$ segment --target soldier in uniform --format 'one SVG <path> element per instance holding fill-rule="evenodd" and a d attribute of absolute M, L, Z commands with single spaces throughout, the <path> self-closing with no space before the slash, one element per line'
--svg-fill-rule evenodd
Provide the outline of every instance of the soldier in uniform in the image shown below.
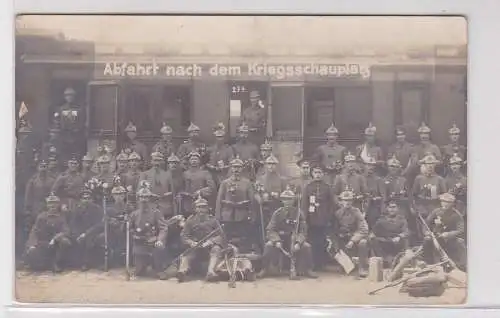
<path fill-rule="evenodd" d="M 336 176 L 333 186 L 333 190 L 335 195 L 335 202 L 338 203 L 338 196 L 348 187 L 355 193 L 354 204 L 357 208 L 362 209 L 362 204 L 364 197 L 367 192 L 367 187 L 366 180 L 364 176 L 358 173 L 358 165 L 356 161 L 356 157 L 348 153 L 344 159 L 345 165 L 345 170 L 340 174 Z"/>
<path fill-rule="evenodd" d="M 118 265 L 122 259 L 121 256 L 123 256 L 125 252 L 126 242 L 126 236 L 124 231 L 123 223 L 132 211 L 131 211 L 130 207 L 126 202 L 126 198 L 127 190 L 119 183 L 112 188 L 111 193 L 113 200 L 106 206 L 106 213 L 108 225 L 108 239 L 109 249 L 111 252 L 111 263 Z M 97 240 L 101 246 L 104 246 L 105 240 L 104 233 L 101 232 L 98 236 Z"/>
<path fill-rule="evenodd" d="M 257 170 L 257 163 L 259 154 L 259 150 L 257 146 L 248 140 L 249 132 L 248 126 L 243 122 L 238 129 L 238 141 L 233 146 L 234 151 L 235 155 L 243 161 L 244 165 L 243 176 L 254 182 L 256 176 Z"/>
<path fill-rule="evenodd" d="M 462 160 L 466 160 L 467 150 L 465 146 L 459 144 L 460 134 L 460 130 L 455 123 L 449 130 L 450 143 L 446 145 L 442 148 L 443 160 L 445 164 L 449 163 L 451 158 L 456 153 Z M 449 169 L 445 169 L 445 173 L 448 173 Z"/>
<path fill-rule="evenodd" d="M 68 237 L 70 232 L 65 216 L 61 213 L 60 200 L 56 195 L 52 194 L 46 198 L 46 209 L 38 215 L 34 225 L 31 230 L 27 244 L 27 248 L 24 261 L 27 266 L 32 270 L 45 270 L 51 267 L 54 272 L 62 272 L 62 262 L 66 259 L 67 253 L 71 243 Z"/>
<path fill-rule="evenodd" d="M 467 200 L 467 178 L 461 171 L 463 161 L 459 154 L 455 153 L 449 159 L 449 171 L 445 178 L 445 182 L 448 192 L 454 195 L 456 199 L 455 206 L 458 211 L 466 218 Z"/>
<path fill-rule="evenodd" d="M 24 205 L 25 205 L 24 212 L 26 217 L 25 222 L 25 226 L 30 229 L 37 217 L 45 208 L 45 201 L 52 189 L 55 179 L 55 178 L 48 173 L 48 166 L 47 161 L 41 159 L 38 163 L 38 172 L 29 179 L 26 185 Z"/>
<path fill-rule="evenodd" d="M 75 104 L 76 91 L 72 88 L 67 88 L 64 92 L 65 103 L 59 107 L 59 111 L 61 130 L 62 154 L 66 155 L 77 154 L 80 159 L 83 155 L 86 148 L 85 139 L 85 111 L 80 106 Z"/>
<path fill-rule="evenodd" d="M 49 137 L 47 141 L 42 144 L 41 149 L 41 157 L 44 158 L 48 158 L 51 153 L 56 153 L 59 155 L 62 148 L 61 146 L 60 137 L 60 129 L 58 126 L 54 126 L 49 129 Z"/>
<path fill-rule="evenodd" d="M 141 159 L 139 154 L 133 151 L 128 157 L 128 164 L 129 168 L 125 176 L 124 185 L 129 193 L 135 194 L 137 191 L 137 186 L 139 182 L 141 173 L 139 169 Z"/>
<path fill-rule="evenodd" d="M 325 132 L 327 140 L 327 144 L 322 145 L 317 148 L 313 158 L 313 161 L 321 165 L 325 171 L 327 175 L 326 177 L 329 184 L 333 185 L 336 176 L 341 173 L 347 149 L 343 146 L 338 143 L 338 138 L 339 132 L 332 122 L 332 124 Z"/>
<path fill-rule="evenodd" d="M 137 137 L 137 129 L 135 125 L 130 121 L 124 130 L 128 139 L 123 143 L 126 144 L 122 147 L 126 153 L 130 153 L 135 152 L 139 154 L 142 160 L 142 167 L 149 167 L 149 153 L 147 149 L 146 145 L 136 139 Z"/>
<path fill-rule="evenodd" d="M 90 266 L 96 265 L 98 260 L 95 259 L 95 254 L 101 246 L 97 245 L 97 240 L 96 239 L 102 230 L 103 226 L 103 208 L 100 206 L 92 202 L 90 189 L 83 189 L 81 195 L 81 199 L 68 214 L 71 237 L 75 247 L 74 259 L 79 267 L 84 271 L 88 270 Z"/>
<path fill-rule="evenodd" d="M 389 264 L 391 264 L 394 257 L 399 253 L 408 249 L 409 247 L 409 231 L 407 221 L 405 215 L 400 211 L 396 201 L 390 201 L 387 206 L 387 210 L 376 222 L 372 228 L 370 235 L 370 246 L 376 257 L 381 257 Z"/>
<path fill-rule="evenodd" d="M 133 211 L 130 216 L 130 226 L 132 237 L 133 246 L 132 250 L 133 258 L 133 262 L 135 266 L 135 276 L 146 276 L 148 266 L 151 264 L 156 275 L 160 279 L 164 279 L 168 278 L 166 274 L 163 270 L 163 258 L 165 250 L 165 240 L 167 236 L 168 227 L 162 213 L 153 206 L 150 202 L 154 195 L 147 186 L 143 186 L 137 191 L 138 206 L 137 210 Z"/>
<path fill-rule="evenodd" d="M 184 191 L 185 187 L 184 172 L 180 164 L 180 159 L 176 155 L 172 153 L 167 160 L 168 166 L 167 177 L 167 181 L 169 192 L 172 192 L 171 201 L 171 210 L 168 215 L 176 215 L 184 212 L 180 209 L 181 207 L 181 202 L 182 198 L 179 194 Z"/>
<path fill-rule="evenodd" d="M 242 249 L 248 248 L 253 244 L 260 242 L 260 239 L 256 242 L 253 229 L 256 219 L 254 212 L 252 209 L 252 203 L 254 199 L 254 188 L 250 181 L 246 178 L 242 177 L 243 162 L 240 158 L 236 158 L 231 161 L 230 176 L 220 184 L 215 206 L 215 216 L 224 226 L 227 237 L 231 244 L 235 245 Z M 245 244 L 251 244 L 246 247 Z"/>
<path fill-rule="evenodd" d="M 356 194 L 348 188 L 340 194 L 340 200 L 341 208 L 334 213 L 334 220 L 333 225 L 330 229 L 330 233 L 328 239 L 327 239 L 329 243 L 334 242 L 350 256 L 359 256 L 359 277 L 366 277 L 367 273 L 369 252 L 368 239 L 368 227 L 365 219 L 360 210 L 353 206 L 353 201 Z"/>
<path fill-rule="evenodd" d="M 388 154 L 387 158 L 395 158 L 398 160 L 402 167 L 401 175 L 408 179 L 411 168 L 410 161 L 413 151 L 413 145 L 406 141 L 406 132 L 404 128 L 400 126 L 396 128 L 396 142 L 389 147 Z"/>
<path fill-rule="evenodd" d="M 116 163 L 117 163 L 115 172 L 114 173 L 115 177 L 119 177 L 122 182 L 125 182 L 127 172 L 128 172 L 129 155 L 127 155 L 123 150 L 116 158 Z"/>
<path fill-rule="evenodd" d="M 72 210 L 74 205 L 80 198 L 81 190 L 84 186 L 84 180 L 81 174 L 78 170 L 79 166 L 78 158 L 75 156 L 68 161 L 68 169 L 57 177 L 52 188 L 52 192 L 56 195 L 60 197 L 63 205 L 62 208 L 64 210 Z"/>
<path fill-rule="evenodd" d="M 234 156 L 233 148 L 225 143 L 225 136 L 226 134 L 224 125 L 220 123 L 214 128 L 214 135 L 216 139 L 215 145 L 208 148 L 209 159 L 206 167 L 212 174 L 213 178 L 216 183 L 218 187 L 223 180 L 227 178 L 229 167 L 229 162 Z"/>
<path fill-rule="evenodd" d="M 139 183 L 135 188 L 140 188 L 139 184 L 145 181 L 151 186 L 150 191 L 154 194 L 157 201 L 157 207 L 164 216 L 169 212 L 167 210 L 169 205 L 168 200 L 169 193 L 167 172 L 161 169 L 161 165 L 165 162 L 162 154 L 158 152 L 151 153 L 151 162 L 152 166 L 149 170 L 142 172 L 139 179 Z"/>
<path fill-rule="evenodd" d="M 464 240 L 465 231 L 464 230 L 464 221 L 462 215 L 454 208 L 455 198 L 451 193 L 445 193 L 440 196 L 441 206 L 430 213 L 426 219 L 427 224 L 436 237 L 439 243 L 449 256 L 457 265 L 461 270 L 465 270 L 466 266 L 466 248 Z M 424 232 L 424 253 L 427 263 L 431 264 L 435 263 L 436 250 L 434 246 L 429 232 Z"/>
<path fill-rule="evenodd" d="M 92 170 L 92 168 L 94 161 L 92 157 L 88 152 L 82 159 L 82 161 L 81 174 L 84 180 L 84 182 L 86 182 L 96 176 L 96 175 Z"/>
<path fill-rule="evenodd" d="M 60 166 L 58 158 L 58 156 L 55 146 L 50 153 L 49 151 L 48 162 L 48 172 L 53 178 L 57 178 L 59 176 L 60 172 Z"/>
<path fill-rule="evenodd" d="M 111 170 L 110 157 L 107 155 L 103 155 L 98 158 L 99 172 L 96 177 L 99 180 L 104 183 L 107 183 L 108 186 L 111 187 L 113 186 L 115 177 Z"/>
<path fill-rule="evenodd" d="M 207 159 L 207 154 L 206 145 L 201 142 L 199 134 L 200 134 L 200 128 L 192 123 L 191 123 L 187 130 L 188 134 L 188 140 L 181 145 L 178 150 L 178 156 L 181 161 L 181 163 L 186 170 L 189 166 L 189 158 L 190 153 L 195 152 L 200 153 L 201 164 L 204 165 Z"/>
<path fill-rule="evenodd" d="M 265 173 L 265 162 L 268 157 L 272 155 L 272 144 L 266 139 L 264 143 L 260 146 L 260 158 L 256 163 L 256 171 L 257 171 L 256 175 L 257 177 Z"/>
<path fill-rule="evenodd" d="M 160 130 L 161 140 L 156 143 L 153 147 L 153 152 L 158 152 L 162 154 L 165 161 L 172 155 L 176 153 L 176 148 L 173 142 L 173 135 L 172 137 L 173 132 L 172 128 L 164 123 L 163 124 Z M 167 164 L 166 162 L 162 165 L 162 169 L 167 169 Z"/>
<path fill-rule="evenodd" d="M 312 246 L 314 265 L 315 270 L 322 269 L 327 259 L 326 250 L 326 237 L 329 224 L 332 217 L 333 207 L 335 200 L 329 184 L 324 179 L 324 173 L 320 165 L 313 167 L 312 173 L 313 180 L 304 187 L 301 197 L 301 210 L 305 212 L 308 231 L 308 240 Z"/>
<path fill-rule="evenodd" d="M 418 161 L 421 160 L 430 153 L 437 159 L 435 160 L 441 161 L 442 157 L 442 154 L 438 146 L 432 143 L 430 138 L 431 130 L 425 123 L 422 123 L 418 130 L 417 130 L 420 136 L 420 143 L 414 146 L 413 155 L 411 159 L 414 172 L 418 170 Z"/>
<path fill-rule="evenodd" d="M 185 188 L 184 190 L 185 194 L 183 200 L 182 199 L 183 210 L 186 216 L 192 213 L 194 199 L 200 195 L 208 200 L 213 199 L 212 197 L 216 191 L 216 186 L 209 172 L 200 167 L 201 161 L 201 155 L 197 152 L 193 152 L 188 155 L 189 161 L 189 168 L 184 173 Z"/>
<path fill-rule="evenodd" d="M 369 126 L 364 130 L 365 142 L 361 145 L 357 146 L 356 151 L 356 157 L 362 162 L 366 162 L 370 157 L 375 159 L 376 164 L 377 168 L 377 173 L 381 173 L 382 166 L 385 162 L 383 157 L 383 153 L 381 148 L 375 144 L 376 136 L 376 127 L 369 123 Z"/>
<path fill-rule="evenodd" d="M 200 262 L 207 258 L 209 262 L 206 277 L 206 281 L 214 281 L 217 277 L 215 269 L 218 262 L 221 257 L 223 240 L 222 232 L 222 228 L 216 218 L 210 214 L 207 200 L 200 196 L 194 203 L 195 209 L 195 214 L 191 215 L 186 221 L 183 229 L 181 233 L 181 241 L 189 248 L 193 249 L 181 257 L 179 267 L 177 274 L 177 278 L 179 282 L 183 282 L 188 274 L 189 270 L 193 267 L 193 263 L 196 261 Z"/>
<path fill-rule="evenodd" d="M 363 211 L 365 213 L 367 222 L 370 230 L 380 216 L 382 212 L 385 208 L 384 200 L 386 195 L 384 184 L 382 178 L 375 174 L 375 170 L 377 166 L 377 163 L 373 157 L 367 157 L 365 164 L 365 172 L 366 190 L 364 203 L 365 205 Z"/>
<path fill-rule="evenodd" d="M 300 159 L 296 162 L 300 169 L 300 176 L 291 180 L 292 191 L 294 191 L 297 195 L 299 198 L 302 191 L 307 184 L 312 180 L 311 173 L 311 162 L 305 158 Z"/>
<path fill-rule="evenodd" d="M 307 233 L 307 227 L 305 218 L 303 213 L 301 213 L 299 208 L 294 206 L 296 194 L 288 188 L 281 193 L 280 197 L 284 206 L 278 209 L 274 212 L 270 221 L 266 228 L 267 232 L 267 241 L 264 248 L 263 261 L 263 267 L 261 271 L 258 275 L 261 278 L 267 275 L 270 271 L 271 264 L 279 262 L 280 255 L 286 253 L 292 257 L 296 263 L 296 270 L 291 267 L 290 279 L 294 280 L 301 276 L 313 278 L 318 278 L 317 274 L 312 271 L 313 264 L 312 249 L 310 244 L 306 241 Z"/>
<path fill-rule="evenodd" d="M 258 91 L 254 90 L 250 92 L 250 101 L 251 105 L 244 110 L 242 116 L 240 120 L 240 124 L 244 122 L 248 125 L 249 129 L 249 140 L 254 144 L 258 146 L 264 142 L 266 122 L 266 110 L 264 105 L 260 99 L 260 95 Z"/>

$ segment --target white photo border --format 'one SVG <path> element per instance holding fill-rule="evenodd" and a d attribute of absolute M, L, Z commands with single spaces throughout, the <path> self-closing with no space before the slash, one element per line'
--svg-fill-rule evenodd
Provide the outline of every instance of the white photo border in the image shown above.
<path fill-rule="evenodd" d="M 0 116 L 1 144 L 5 148 L 0 159 L 0 169 L 3 173 L 0 184 L 2 218 L 0 224 L 0 250 L 5 255 L 0 270 L 1 276 L 0 303 L 5 317 L 118 317 L 129 316 L 152 317 L 194 317 L 200 315 L 223 318 L 238 315 L 242 318 L 253 316 L 294 317 L 312 315 L 354 317 L 367 315 L 384 317 L 389 314 L 402 314 L 406 317 L 463 317 L 468 316 L 496 317 L 499 313 L 493 308 L 500 304 L 500 275 L 495 275 L 500 265 L 500 249 L 495 245 L 500 215 L 495 209 L 499 195 L 497 182 L 500 178 L 498 142 L 495 138 L 495 131 L 500 114 L 500 86 L 494 76 L 500 75 L 500 45 L 495 43 L 500 25 L 500 0 L 434 0 L 430 1 L 414 0 L 343 1 L 325 0 L 294 1 L 286 0 L 275 1 L 257 0 L 243 2 L 227 0 L 199 1 L 178 0 L 174 1 L 108 0 L 89 0 L 80 2 L 63 0 L 54 1 L 16 0 L 13 7 L 10 1 L 0 1 L 0 35 L 3 48 L 0 52 L 0 74 L 3 78 L 0 90 L 4 107 L 4 115 Z M 215 306 L 175 307 L 154 308 L 142 307 L 67 307 L 63 310 L 40 305 L 36 307 L 14 304 L 13 224 L 14 188 L 14 87 L 13 48 L 14 16 L 20 13 L 86 13 L 211 14 L 229 13 L 238 14 L 273 14 L 416 15 L 462 15 L 467 17 L 469 34 L 468 89 L 468 160 L 470 164 L 468 178 L 470 214 L 468 229 L 469 283 L 467 305 L 447 308 L 440 306 L 431 307 L 330 306 L 297 306 L 292 308 L 232 306 L 223 310 Z"/>

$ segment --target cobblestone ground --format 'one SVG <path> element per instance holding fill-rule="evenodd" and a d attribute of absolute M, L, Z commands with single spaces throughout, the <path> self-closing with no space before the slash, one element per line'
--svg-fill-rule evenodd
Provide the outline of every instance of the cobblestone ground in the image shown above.
<path fill-rule="evenodd" d="M 113 270 L 107 273 L 90 271 L 85 273 L 74 271 L 55 275 L 51 273 L 30 274 L 23 272 L 17 272 L 15 296 L 18 301 L 24 303 L 72 303 L 95 304 L 236 304 L 240 303 L 283 304 L 327 304 L 350 305 L 404 305 L 409 304 L 438 305 L 463 304 L 466 299 L 466 288 L 448 288 L 441 297 L 415 298 L 399 292 L 399 288 L 395 287 L 384 290 L 373 296 L 368 295 L 368 291 L 383 286 L 384 282 L 376 283 L 332 273 L 321 273 L 320 279 L 312 280 L 289 281 L 286 277 L 268 278 L 254 282 L 238 282 L 235 289 L 228 288 L 227 282 L 209 283 L 198 280 L 191 281 L 180 284 L 174 279 L 163 281 L 148 279 L 136 279 L 125 282 L 123 271 Z"/>

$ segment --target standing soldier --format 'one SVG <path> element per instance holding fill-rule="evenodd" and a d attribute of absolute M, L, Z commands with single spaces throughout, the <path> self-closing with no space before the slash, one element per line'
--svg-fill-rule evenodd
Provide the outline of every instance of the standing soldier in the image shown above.
<path fill-rule="evenodd" d="M 257 178 L 255 185 L 256 188 L 255 199 L 259 206 L 261 215 L 259 215 L 259 226 L 265 229 L 271 218 L 274 211 L 281 207 L 280 193 L 284 191 L 286 187 L 286 180 L 280 176 L 277 170 L 278 160 L 273 154 L 266 159 L 265 164 L 266 171 Z M 265 244 L 265 238 L 261 238 L 264 240 L 261 244 Z"/>
<path fill-rule="evenodd" d="M 383 213 L 381 218 L 377 220 L 372 229 L 370 236 L 370 245 L 376 257 L 382 257 L 390 265 L 395 256 L 399 253 L 408 249 L 409 249 L 409 231 L 407 221 L 405 216 L 399 209 L 396 201 L 390 201 L 387 206 L 387 212 Z"/>
<path fill-rule="evenodd" d="M 184 244 L 192 250 L 181 257 L 179 267 L 177 274 L 177 278 L 179 282 L 183 282 L 192 266 L 194 261 L 200 262 L 204 259 L 208 258 L 209 262 L 206 277 L 206 281 L 214 281 L 217 277 L 215 268 L 221 256 L 222 251 L 223 239 L 222 229 L 216 218 L 210 214 L 207 200 L 200 196 L 194 203 L 195 213 L 186 220 L 185 225 L 181 233 L 181 239 Z"/>
<path fill-rule="evenodd" d="M 191 123 L 187 130 L 188 134 L 188 140 L 181 144 L 178 150 L 178 156 L 184 168 L 187 169 L 189 166 L 189 158 L 190 153 L 195 152 L 199 153 L 202 165 L 206 163 L 207 156 L 206 152 L 206 145 L 201 142 L 199 134 L 200 134 L 200 128 L 192 123 Z"/>
<path fill-rule="evenodd" d="M 467 200 L 467 178 L 460 170 L 463 164 L 463 159 L 456 153 L 449 158 L 449 171 L 445 178 L 445 182 L 448 192 L 454 195 L 456 199 L 455 206 L 458 211 L 466 218 Z"/>
<path fill-rule="evenodd" d="M 243 176 L 247 178 L 252 181 L 254 181 L 256 176 L 257 170 L 256 164 L 258 160 L 259 152 L 258 146 L 257 146 L 248 140 L 249 134 L 249 130 L 248 126 L 243 122 L 238 129 L 238 139 L 237 143 L 233 145 L 234 152 L 236 156 L 242 160 L 244 164 Z"/>
<path fill-rule="evenodd" d="M 111 187 L 113 186 L 115 177 L 111 170 L 111 168 L 110 157 L 107 155 L 103 155 L 98 158 L 99 172 L 96 177 L 99 180 L 104 183 L 107 183 L 108 186 Z"/>
<path fill-rule="evenodd" d="M 208 171 L 204 170 L 200 167 L 201 161 L 199 152 L 193 152 L 188 155 L 189 161 L 189 166 L 188 170 L 184 171 L 185 188 L 184 190 L 186 194 L 182 202 L 184 211 L 188 215 L 192 213 L 194 200 L 200 195 L 209 200 L 210 200 L 216 191 L 216 187 L 211 175 Z M 188 208 L 188 211 L 184 210 Z"/>
<path fill-rule="evenodd" d="M 176 152 L 176 148 L 173 142 L 173 135 L 172 137 L 173 132 L 172 128 L 165 123 L 164 122 L 160 130 L 161 140 L 156 143 L 153 147 L 153 152 L 158 152 L 162 154 L 164 159 L 165 159 L 165 163 L 162 165 L 162 169 L 167 169 L 166 159 Z"/>
<path fill-rule="evenodd" d="M 216 139 L 215 143 L 216 144 L 208 148 L 209 159 L 206 165 L 207 169 L 211 172 L 214 179 L 218 187 L 223 180 L 227 178 L 230 160 L 234 157 L 234 153 L 232 147 L 225 143 L 225 128 L 223 124 L 219 122 L 214 130 L 214 135 Z"/>
<path fill-rule="evenodd" d="M 254 188 L 250 181 L 246 178 L 242 177 L 243 161 L 238 158 L 231 160 L 231 173 L 229 177 L 221 183 L 216 201 L 215 216 L 225 227 L 227 237 L 231 243 L 237 246 L 241 249 L 247 247 L 242 244 L 252 244 L 260 242 L 260 239 L 255 239 L 252 224 L 256 219 L 254 214 L 251 208 L 254 197 Z"/>
<path fill-rule="evenodd" d="M 185 187 L 184 172 L 181 167 L 179 158 L 174 154 L 172 153 L 169 157 L 167 161 L 168 165 L 167 177 L 167 181 L 169 192 L 172 192 L 171 201 L 171 215 L 176 215 L 182 213 L 181 206 L 181 198 L 180 193 L 184 191 Z"/>
<path fill-rule="evenodd" d="M 356 157 L 362 161 L 360 162 L 366 162 L 370 157 L 374 158 L 378 169 L 380 169 L 384 163 L 383 153 L 381 148 L 375 144 L 376 134 L 376 127 L 370 122 L 368 127 L 364 130 L 365 142 L 361 145 L 357 146 L 356 151 Z"/>
<path fill-rule="evenodd" d="M 159 279 L 166 279 L 167 275 L 163 270 L 163 258 L 165 242 L 167 235 L 168 226 L 161 212 L 153 207 L 151 200 L 154 195 L 147 186 L 143 186 L 137 191 L 138 209 L 132 212 L 130 218 L 130 227 L 132 234 L 133 250 L 133 262 L 135 266 L 135 276 L 146 276 L 148 265 L 152 265 L 156 275 Z"/>
<path fill-rule="evenodd" d="M 248 124 L 249 130 L 249 140 L 254 144 L 258 146 L 263 143 L 266 131 L 265 132 L 266 124 L 266 111 L 265 107 L 263 103 L 260 99 L 260 94 L 257 90 L 250 91 L 250 107 L 248 107 L 244 110 L 242 115 L 240 124 L 244 122 Z"/>
<path fill-rule="evenodd" d="M 127 155 L 123 150 L 116 158 L 116 163 L 117 163 L 115 172 L 114 173 L 115 177 L 119 177 L 122 183 L 122 185 L 125 181 L 128 170 L 129 155 Z"/>
<path fill-rule="evenodd" d="M 349 256 L 359 256 L 359 264 L 358 268 L 360 277 L 366 277 L 367 273 L 369 252 L 368 241 L 368 227 L 365 219 L 360 210 L 352 205 L 356 194 L 348 188 L 340 194 L 340 202 L 341 208 L 334 213 L 335 217 L 328 240 L 329 243 L 336 242 L 338 247 L 345 250 Z"/>
<path fill-rule="evenodd" d="M 90 153 L 87 153 L 82 159 L 81 175 L 84 180 L 85 183 L 97 175 L 92 171 L 92 168 L 94 161 Z"/>
<path fill-rule="evenodd" d="M 332 215 L 334 202 L 335 200 L 329 184 L 324 179 L 324 173 L 320 165 L 313 167 L 312 172 L 313 180 L 304 187 L 301 197 L 301 210 L 305 212 L 308 231 L 308 240 L 312 246 L 314 265 L 315 270 L 322 269 L 326 262 L 326 239 L 327 231 Z"/>
<path fill-rule="evenodd" d="M 167 215 L 168 203 L 168 181 L 167 172 L 160 168 L 163 163 L 164 163 L 164 159 L 161 153 L 157 152 L 151 153 L 151 162 L 152 166 L 149 170 L 142 172 L 142 173 L 139 179 L 139 183 L 146 181 L 150 186 L 150 191 L 154 194 L 158 204 L 157 207 L 163 215 Z M 139 184 L 135 188 L 140 188 Z"/>
<path fill-rule="evenodd" d="M 449 130 L 450 143 L 446 145 L 442 148 L 443 158 L 443 162 L 445 165 L 450 162 L 451 157 L 456 153 L 462 160 L 466 160 L 467 150 L 465 146 L 459 144 L 460 134 L 460 130 L 455 123 Z M 445 171 L 444 170 L 445 174 L 449 171 Z"/>
<path fill-rule="evenodd" d="M 354 204 L 357 208 L 361 209 L 364 196 L 367 192 L 366 180 L 364 176 L 358 173 L 358 165 L 356 161 L 356 157 L 348 153 L 344 159 L 346 167 L 344 172 L 336 176 L 336 178 L 333 187 L 335 198 L 335 202 L 338 203 L 338 197 L 347 187 L 353 191 L 355 195 Z"/>
<path fill-rule="evenodd" d="M 95 253 L 102 247 L 97 244 L 97 236 L 102 231 L 103 225 L 103 208 L 100 206 L 92 202 L 90 190 L 84 189 L 81 194 L 81 201 L 73 207 L 69 214 L 69 223 L 72 241 L 75 243 L 76 250 L 74 250 L 77 264 L 80 266 L 82 271 L 88 270 L 91 266 L 96 264 Z"/>
<path fill-rule="evenodd" d="M 49 153 L 48 160 L 48 172 L 53 178 L 57 178 L 59 176 L 60 172 L 60 166 L 57 152 L 55 147 L 53 147 Z"/>
<path fill-rule="evenodd" d="M 296 261 L 296 269 L 291 267 L 290 279 L 294 280 L 301 276 L 313 278 L 318 278 L 317 274 L 312 271 L 313 265 L 312 249 L 310 244 L 306 241 L 307 233 L 307 227 L 304 215 L 299 208 L 294 206 L 296 194 L 288 188 L 280 196 L 284 206 L 275 210 L 267 227 L 267 241 L 264 248 L 263 261 L 263 268 L 258 275 L 261 279 L 269 273 L 271 264 L 279 262 L 280 255 L 286 253 Z"/>
<path fill-rule="evenodd" d="M 72 88 L 67 88 L 64 92 L 65 103 L 59 107 L 59 111 L 61 130 L 62 153 L 66 156 L 76 154 L 81 158 L 85 152 L 86 148 L 86 140 L 85 123 L 86 121 L 84 109 L 78 105 L 75 104 L 76 91 Z M 64 159 L 69 157 L 65 157 Z"/>
<path fill-rule="evenodd" d="M 135 204 L 135 194 L 137 191 L 137 187 L 140 180 L 141 172 L 139 169 L 141 159 L 139 154 L 133 151 L 128 158 L 128 164 L 129 168 L 127 173 L 125 177 L 124 186 L 126 187 L 128 194 L 127 202 Z"/>
<path fill-rule="evenodd" d="M 464 221 L 462 215 L 454 207 L 455 197 L 449 193 L 445 193 L 440 196 L 441 206 L 430 213 L 426 219 L 426 222 L 433 233 L 436 237 L 439 243 L 448 255 L 457 265 L 461 270 L 465 270 L 466 266 L 466 247 L 464 241 Z M 424 254 L 427 262 L 430 264 L 435 264 L 435 248 L 429 232 L 424 232 Z"/>
<path fill-rule="evenodd" d="M 438 146 L 432 143 L 430 138 L 431 130 L 425 123 L 422 123 L 418 130 L 417 130 L 420 136 L 420 143 L 414 146 L 414 150 L 413 155 L 411 160 L 414 172 L 414 174 L 418 174 L 418 162 L 426 157 L 430 152 L 434 156 L 436 160 L 440 161 L 442 156 L 441 152 Z"/>
<path fill-rule="evenodd" d="M 46 198 L 46 209 L 38 215 L 34 225 L 31 230 L 29 238 L 27 242 L 27 249 L 25 255 L 25 263 L 30 269 L 35 271 L 40 270 L 44 270 L 51 267 L 54 272 L 61 272 L 62 261 L 64 261 L 71 243 L 68 237 L 70 232 L 65 216 L 61 213 L 60 200 L 56 195 L 52 194 Z"/>
<path fill-rule="evenodd" d="M 29 230 L 32 226 L 37 217 L 45 208 L 45 200 L 49 195 L 56 179 L 48 173 L 48 165 L 46 160 L 40 160 L 38 164 L 38 172 L 29 179 L 26 185 L 24 205 L 25 204 L 24 212 L 26 216 L 24 220 L 26 228 Z"/>
<path fill-rule="evenodd" d="M 53 193 L 61 198 L 62 205 L 62 209 L 71 211 L 73 209 L 73 205 L 80 199 L 81 190 L 84 186 L 84 180 L 82 176 L 78 170 L 79 166 L 78 158 L 75 156 L 68 161 L 68 169 L 57 177 L 52 188 Z"/>
<path fill-rule="evenodd" d="M 260 158 L 256 163 L 256 175 L 257 177 L 265 173 L 265 162 L 268 157 L 272 155 L 272 145 L 267 138 L 264 143 L 260 146 Z"/>
<path fill-rule="evenodd" d="M 325 169 L 327 176 L 327 182 L 332 185 L 333 185 L 336 176 L 341 173 L 343 165 L 347 150 L 344 146 L 338 144 L 338 138 L 339 132 L 332 122 L 332 124 L 325 132 L 327 140 L 327 143 L 318 147 L 314 156 L 313 160 L 318 164 L 322 165 L 323 169 Z"/>
<path fill-rule="evenodd" d="M 123 223 L 132 211 L 126 201 L 127 190 L 119 183 L 112 188 L 111 193 L 113 199 L 107 207 L 106 213 L 108 222 L 109 249 L 111 253 L 111 262 L 117 265 L 123 259 L 122 256 L 127 252 L 125 251 L 126 245 L 126 236 L 124 230 Z M 102 247 L 105 240 L 104 233 L 101 232 L 98 237 L 98 241 Z"/>
<path fill-rule="evenodd" d="M 122 147 L 126 153 L 130 153 L 135 152 L 139 154 L 142 160 L 142 167 L 149 167 L 149 160 L 148 156 L 149 154 L 146 145 L 136 139 L 137 137 L 137 129 L 135 125 L 131 122 L 125 128 L 126 137 L 127 137 Z"/>
<path fill-rule="evenodd" d="M 304 158 L 301 158 L 297 163 L 300 169 L 300 176 L 291 180 L 292 189 L 296 194 L 299 197 L 302 192 L 302 191 L 307 184 L 312 180 L 311 173 L 311 165 L 310 161 Z"/>
<path fill-rule="evenodd" d="M 45 142 L 42 144 L 41 151 L 41 157 L 45 158 L 49 157 L 49 154 L 52 153 L 60 154 L 60 152 L 62 149 L 60 139 L 60 129 L 58 126 L 58 124 L 54 124 L 49 130 L 49 139 Z"/>
<path fill-rule="evenodd" d="M 388 154 L 387 158 L 395 158 L 398 160 L 402 167 L 401 175 L 408 179 L 411 168 L 410 161 L 413 151 L 413 145 L 406 141 L 406 132 L 404 128 L 400 126 L 396 128 L 396 142 L 392 145 L 389 148 Z"/>
<path fill-rule="evenodd" d="M 382 211 L 385 209 L 384 205 L 384 201 L 386 194 L 384 184 L 382 178 L 376 175 L 375 171 L 377 163 L 373 157 L 368 157 L 365 163 L 365 171 L 366 191 L 364 201 L 365 206 L 362 212 L 366 215 L 366 219 L 370 230 L 380 216 Z"/>

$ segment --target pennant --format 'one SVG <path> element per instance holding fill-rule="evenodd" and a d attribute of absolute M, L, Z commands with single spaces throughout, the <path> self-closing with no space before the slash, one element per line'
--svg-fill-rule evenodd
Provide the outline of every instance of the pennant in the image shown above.
<path fill-rule="evenodd" d="M 19 115 L 19 119 L 24 117 L 28 112 L 28 109 L 25 103 L 23 102 L 22 102 L 20 107 L 18 117 Z"/>

